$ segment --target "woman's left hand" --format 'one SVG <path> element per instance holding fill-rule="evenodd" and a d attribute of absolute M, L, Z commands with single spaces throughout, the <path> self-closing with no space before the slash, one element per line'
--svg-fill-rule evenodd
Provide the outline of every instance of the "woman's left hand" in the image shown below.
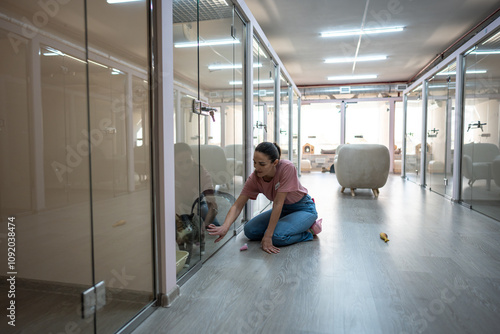
<path fill-rule="evenodd" d="M 274 246 L 272 242 L 272 238 L 270 237 L 266 237 L 264 236 L 261 242 L 262 249 L 266 252 L 270 254 L 276 254 L 280 252 L 280 249 Z"/>

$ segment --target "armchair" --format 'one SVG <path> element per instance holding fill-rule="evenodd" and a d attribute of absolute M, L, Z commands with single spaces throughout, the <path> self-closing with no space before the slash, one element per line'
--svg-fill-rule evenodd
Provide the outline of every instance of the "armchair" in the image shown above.
<path fill-rule="evenodd" d="M 493 163 L 500 154 L 500 150 L 495 144 L 489 143 L 469 143 L 463 145 L 462 162 L 463 176 L 469 179 L 468 184 L 472 187 L 475 181 L 483 179 L 487 181 L 487 189 L 490 190 L 491 186 L 491 180 L 493 176 L 492 169 L 493 171 Z"/>
<path fill-rule="evenodd" d="M 348 144 L 337 147 L 337 153 L 334 161 L 337 180 L 342 187 L 341 192 L 347 188 L 351 188 L 351 195 L 355 196 L 354 190 L 358 188 L 367 188 L 372 190 L 375 197 L 378 197 L 380 188 L 384 186 L 388 178 L 390 163 L 390 157 L 388 149 L 384 145 L 376 144 Z"/>

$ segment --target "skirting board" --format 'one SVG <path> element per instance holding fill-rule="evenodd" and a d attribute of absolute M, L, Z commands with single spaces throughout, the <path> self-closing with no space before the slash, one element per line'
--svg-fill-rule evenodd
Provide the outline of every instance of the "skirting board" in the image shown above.
<path fill-rule="evenodd" d="M 161 306 L 164 307 L 170 307 L 175 300 L 180 296 L 180 288 L 177 284 L 176 287 L 170 291 L 166 294 L 161 296 Z"/>

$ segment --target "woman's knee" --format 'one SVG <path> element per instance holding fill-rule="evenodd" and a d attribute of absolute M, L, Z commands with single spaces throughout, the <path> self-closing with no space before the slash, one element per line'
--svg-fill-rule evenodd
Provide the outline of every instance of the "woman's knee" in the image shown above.
<path fill-rule="evenodd" d="M 247 238 L 251 240 L 258 240 L 262 239 L 262 236 L 260 232 L 255 229 L 252 225 L 248 223 L 244 225 L 244 233 Z"/>

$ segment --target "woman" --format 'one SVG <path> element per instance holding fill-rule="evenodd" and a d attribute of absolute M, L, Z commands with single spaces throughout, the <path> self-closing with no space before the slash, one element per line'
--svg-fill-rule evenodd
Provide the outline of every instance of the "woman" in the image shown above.
<path fill-rule="evenodd" d="M 245 224 L 244 233 L 251 240 L 260 240 L 262 249 L 268 253 L 279 253 L 279 247 L 313 239 L 313 234 L 309 230 L 315 222 L 318 217 L 314 202 L 308 194 L 306 189 L 300 184 L 295 166 L 289 160 L 280 160 L 281 151 L 278 145 L 268 142 L 263 142 L 256 147 L 253 160 L 255 169 L 246 182 L 240 195 L 229 211 L 222 226 L 209 225 L 207 229 L 210 235 L 218 235 L 217 242 L 224 238 L 233 222 L 234 222 L 249 199 L 256 200 L 258 193 L 263 193 L 269 200 L 273 201 L 273 208 L 256 216 Z"/>

